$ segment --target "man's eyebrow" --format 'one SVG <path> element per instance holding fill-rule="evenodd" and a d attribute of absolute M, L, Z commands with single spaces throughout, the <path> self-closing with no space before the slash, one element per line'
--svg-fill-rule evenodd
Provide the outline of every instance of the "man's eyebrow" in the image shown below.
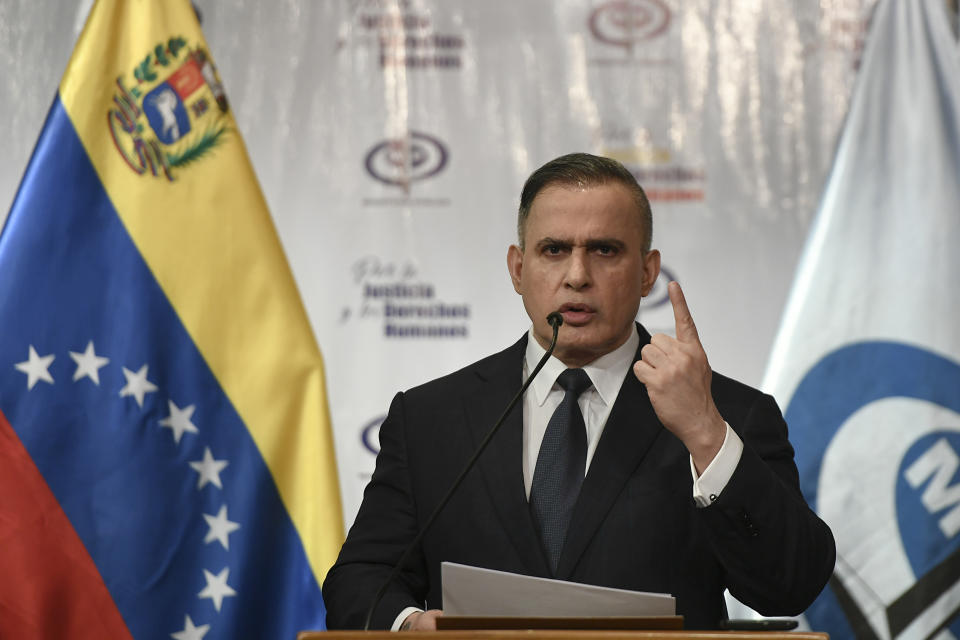
<path fill-rule="evenodd" d="M 557 246 L 565 248 L 569 248 L 573 245 L 572 241 L 563 239 L 549 237 L 545 237 L 536 243 L 536 247 L 539 249 L 549 246 Z"/>
<path fill-rule="evenodd" d="M 601 247 L 612 247 L 623 250 L 627 245 L 621 239 L 615 238 L 590 238 L 583 245 L 589 249 L 595 249 Z M 545 237 L 539 241 L 535 245 L 538 250 L 550 246 L 554 246 L 566 249 L 572 248 L 575 244 L 572 240 L 549 237 Z"/>
<path fill-rule="evenodd" d="M 622 249 L 626 247 L 626 245 L 622 240 L 615 238 L 599 238 L 597 239 L 591 239 L 586 242 L 587 248 L 597 248 L 603 246 L 616 247 L 614 248 Z"/>

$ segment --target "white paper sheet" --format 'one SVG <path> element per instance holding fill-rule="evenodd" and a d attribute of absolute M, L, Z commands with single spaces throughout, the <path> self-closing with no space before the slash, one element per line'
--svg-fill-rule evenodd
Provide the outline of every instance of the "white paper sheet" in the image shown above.
<path fill-rule="evenodd" d="M 443 608 L 445 615 L 462 616 L 582 617 L 675 616 L 675 597 L 664 594 L 631 591 L 522 575 L 446 562 L 442 562 L 441 569 Z"/>

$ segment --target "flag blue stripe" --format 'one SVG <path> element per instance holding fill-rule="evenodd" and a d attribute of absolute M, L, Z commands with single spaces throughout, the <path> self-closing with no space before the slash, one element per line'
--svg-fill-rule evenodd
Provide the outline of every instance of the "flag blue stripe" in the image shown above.
<path fill-rule="evenodd" d="M 58 97 L 54 102 L 0 240 L 0 408 L 5 413 L 86 546 L 134 637 L 165 637 L 183 629 L 185 614 L 197 625 L 212 625 L 205 638 L 292 637 L 301 629 L 322 627 L 325 614 L 319 589 L 296 531 L 280 500 L 274 482 L 246 428 L 212 374 L 127 233 L 96 173 Z M 82 353 L 92 340 L 97 355 L 111 359 L 99 372 L 99 386 L 88 377 L 73 381 L 77 366 L 69 352 Z M 28 391 L 28 376 L 14 366 L 27 360 L 31 344 L 40 356 L 56 356 L 49 368 L 54 384 L 40 380 Z M 229 567 L 228 583 L 238 594 L 224 598 L 218 613 L 212 599 L 197 597 L 207 584 L 202 570 L 217 574 Z M 127 383 L 122 367 L 136 373 L 145 364 L 156 391 L 145 395 L 142 409 L 133 397 L 119 395 Z M 221 473 L 222 489 L 210 483 L 198 490 L 198 473 L 189 464 L 202 459 L 208 447 L 215 459 L 229 461 Z M 241 527 L 228 535 L 229 551 L 216 540 L 205 542 L 209 528 L 202 514 L 215 515 L 226 504 L 228 519 Z M 168 400 L 181 409 L 194 405 L 191 421 L 199 432 L 185 432 L 177 445 L 172 430 L 159 425 L 169 415 Z M 198 273 L 197 286 L 215 288 L 220 284 Z"/>

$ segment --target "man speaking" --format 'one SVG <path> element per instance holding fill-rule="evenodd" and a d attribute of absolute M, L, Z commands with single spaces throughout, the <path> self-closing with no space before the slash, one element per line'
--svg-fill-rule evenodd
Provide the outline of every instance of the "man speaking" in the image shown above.
<path fill-rule="evenodd" d="M 680 285 L 669 283 L 677 337 L 650 334 L 634 321 L 641 301 L 659 276 L 660 252 L 651 249 L 652 223 L 649 201 L 633 176 L 619 162 L 582 153 L 556 158 L 533 173 L 523 187 L 518 216 L 519 244 L 508 249 L 507 268 L 533 325 L 515 345 L 449 375 L 396 395 L 380 431 L 381 451 L 354 525 L 323 586 L 328 628 L 361 628 L 373 597 L 490 428 L 549 346 L 554 332 L 546 317 L 556 311 L 563 317 L 556 349 L 524 396 L 377 605 L 372 620 L 375 628 L 432 629 L 441 611 L 440 563 L 444 561 L 603 586 L 673 594 L 687 628 L 715 628 L 725 616 L 724 588 L 763 615 L 796 615 L 814 601 L 833 571 L 836 550 L 830 529 L 803 502 L 785 422 L 773 398 L 711 371 Z"/>

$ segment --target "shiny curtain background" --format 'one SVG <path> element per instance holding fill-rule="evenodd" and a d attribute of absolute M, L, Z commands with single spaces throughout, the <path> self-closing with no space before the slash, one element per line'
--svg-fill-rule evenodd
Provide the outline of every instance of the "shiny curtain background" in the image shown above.
<path fill-rule="evenodd" d="M 280 2 L 196 2 L 210 47 L 278 228 L 326 360 L 346 520 L 350 523 L 373 464 L 377 427 L 393 393 L 461 366 L 513 342 L 529 324 L 505 272 L 506 247 L 515 240 L 515 212 L 520 186 L 531 170 L 558 154 L 579 150 L 616 156 L 636 172 L 653 197 L 656 246 L 662 251 L 665 269 L 682 283 L 714 369 L 758 386 L 847 107 L 872 1 L 741 0 L 682 2 L 675 0 L 472 2 L 465 0 L 288 0 Z M 0 0 L 0 102 L 6 151 L 0 155 L 0 202 L 5 216 L 90 3 L 47 0 Z M 673 331 L 672 314 L 660 282 L 639 317 L 653 331 Z"/>

